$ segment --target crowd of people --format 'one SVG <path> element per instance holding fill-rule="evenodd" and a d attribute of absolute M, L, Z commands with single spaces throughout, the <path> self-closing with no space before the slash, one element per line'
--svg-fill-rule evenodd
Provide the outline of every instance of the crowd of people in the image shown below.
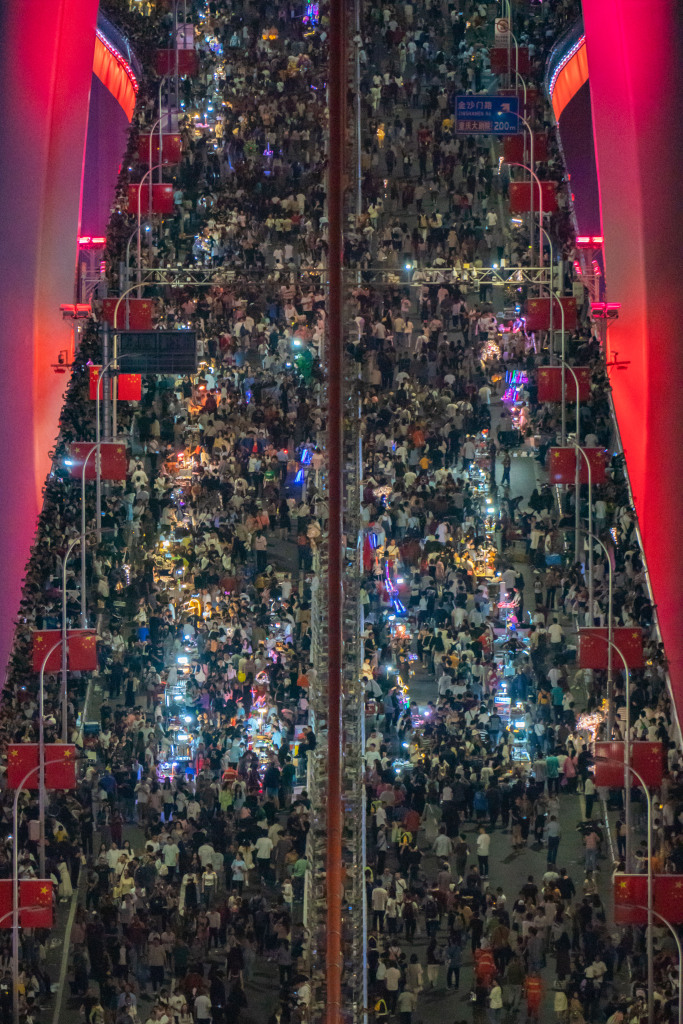
<path fill-rule="evenodd" d="M 314 1015 L 302 905 L 309 872 L 307 758 L 317 745 L 307 702 L 318 668 L 311 662 L 312 566 L 325 529 L 320 346 L 325 331 L 325 12 L 316 6 L 232 4 L 188 3 L 200 59 L 200 75 L 181 80 L 183 161 L 165 172 L 174 183 L 175 215 L 155 218 L 145 264 L 203 266 L 223 273 L 210 288 L 152 288 L 156 323 L 196 328 L 202 362 L 194 377 L 145 379 L 142 402 L 119 408 L 119 430 L 131 454 L 126 480 L 104 495 L 101 544 L 88 537 L 87 577 L 98 641 L 97 697 L 87 676 L 69 675 L 68 734 L 82 756 L 77 790 L 49 795 L 46 859 L 59 899 L 79 901 L 71 934 L 70 995 L 89 1024 L 232 1022 L 246 1009 L 273 1022 L 303 1021 Z M 405 3 L 364 10 L 360 37 L 363 213 L 349 220 L 344 259 L 362 273 L 349 299 L 348 361 L 355 361 L 362 384 L 364 676 L 368 703 L 365 767 L 370 857 L 366 870 L 370 1007 L 377 1021 L 396 1016 L 405 1024 L 443 985 L 469 993 L 475 1022 L 552 1009 L 560 1022 L 644 1020 L 642 935 L 628 930 L 614 938 L 596 874 L 598 846 L 608 842 L 594 812 L 589 738 L 577 712 L 601 712 L 605 674 L 576 673 L 571 656 L 575 625 L 605 623 L 608 563 L 595 552 L 592 609 L 584 564 L 572 560 L 573 502 L 589 500 L 569 487 L 559 497 L 544 481 L 542 460 L 559 431 L 558 406 L 537 402 L 537 369 L 549 360 L 544 338 L 526 332 L 521 318 L 495 317 L 488 292 L 402 275 L 406 262 L 432 268 L 526 260 L 528 236 L 504 214 L 507 179 L 488 140 L 453 135 L 453 95 L 483 86 L 491 13 L 487 7 Z M 37 681 L 30 669 L 30 630 L 61 625 L 57 558 L 80 530 L 79 498 L 62 464 L 69 442 L 95 437 L 87 364 L 101 362 L 100 338 L 91 324 L 73 372 L 24 592 L 12 670 L 2 707 L 4 741 L 36 740 Z M 660 864 L 677 866 L 682 856 L 678 756 L 664 672 L 622 461 L 612 458 L 606 485 L 594 488 L 593 523 L 614 552 L 614 621 L 644 628 L 647 668 L 632 675 L 633 738 L 663 739 L 670 753 L 656 835 Z M 592 368 L 591 398 L 581 406 L 581 442 L 612 449 L 612 426 L 598 334 L 584 319 L 566 343 L 569 361 Z M 121 202 L 128 180 L 142 177 L 135 135 L 155 122 L 158 84 L 151 73 L 141 95 L 107 243 L 108 274 L 113 285 L 135 220 Z M 28 1020 L 51 995 L 43 933 L 23 930 L 20 995 Z M 149 68 L 172 23 L 171 12 L 147 17 L 111 0 L 106 5 Z M 567 2 L 528 16 L 519 29 L 539 73 L 548 44 L 577 11 Z M 488 883 L 500 828 L 531 875 L 516 894 Z M 21 799 L 20 875 L 38 871 L 37 798 Z M 675 961 L 661 938 L 656 962 L 659 1019 L 674 1020 Z M 561 863 L 573 810 L 584 834 L 583 877 Z M 504 690 L 522 709 L 525 757 L 517 758 L 515 734 L 495 700 Z M 61 736 L 59 682 L 48 676 L 45 739 Z M 564 201 L 549 225 L 561 249 L 572 250 L 569 212 Z M 79 619 L 78 569 L 68 570 L 67 617 Z M 552 148 L 544 176 L 563 179 L 560 156 Z M 0 871 L 10 875 L 11 836 L 0 846 Z M 527 376 L 510 398 L 505 375 L 516 368 Z M 539 130 L 547 119 L 541 98 L 529 116 Z M 616 674 L 616 709 L 624 708 L 624 681 Z M 390 287 L 373 276 L 377 267 L 394 275 Z M 83 727 L 87 699 L 96 728 Z"/>

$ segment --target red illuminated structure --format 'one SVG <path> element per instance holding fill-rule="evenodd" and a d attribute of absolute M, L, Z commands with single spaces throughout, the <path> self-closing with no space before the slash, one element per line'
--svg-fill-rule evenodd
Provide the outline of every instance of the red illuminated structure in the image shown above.
<path fill-rule="evenodd" d="M 629 363 L 623 371 L 615 367 L 610 372 L 614 402 L 671 676 L 679 717 L 683 717 L 683 641 L 680 625 L 680 581 L 683 576 L 683 533 L 680 515 L 683 463 L 678 434 L 683 417 L 683 378 L 680 327 L 683 317 L 679 262 L 671 245 L 681 230 L 679 173 L 681 88 L 679 71 L 683 50 L 679 6 L 675 0 L 646 4 L 636 0 L 583 0 L 583 11 L 594 136 L 599 182 L 606 293 L 621 303 L 618 319 L 607 319 L 607 362 Z"/>

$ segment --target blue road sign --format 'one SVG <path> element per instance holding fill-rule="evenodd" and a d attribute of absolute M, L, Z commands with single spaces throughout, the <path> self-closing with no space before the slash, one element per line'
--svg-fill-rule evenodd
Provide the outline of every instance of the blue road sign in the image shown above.
<path fill-rule="evenodd" d="M 510 135 L 517 134 L 521 128 L 518 113 L 518 97 L 482 94 L 478 95 L 460 95 L 455 98 L 455 132 L 471 134 L 485 134 Z"/>

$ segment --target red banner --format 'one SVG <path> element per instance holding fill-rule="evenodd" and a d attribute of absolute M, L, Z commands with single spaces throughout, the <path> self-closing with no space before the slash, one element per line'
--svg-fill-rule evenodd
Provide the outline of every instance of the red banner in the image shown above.
<path fill-rule="evenodd" d="M 125 480 L 127 472 L 127 465 L 126 448 L 124 444 L 114 443 L 100 443 L 100 475 L 102 480 Z M 95 442 L 75 442 L 70 445 L 70 476 L 74 479 L 81 479 L 83 465 L 91 450 L 95 448 Z M 93 454 L 88 459 L 85 469 L 85 480 L 96 480 L 96 463 L 97 455 Z"/>
<path fill-rule="evenodd" d="M 11 879 L 0 879 L 0 929 L 7 929 L 12 928 L 13 924 L 12 914 L 13 908 L 13 880 Z"/>
<path fill-rule="evenodd" d="M 121 301 L 116 298 L 107 298 L 102 301 L 102 319 L 112 326 L 120 329 L 126 327 L 132 330 L 152 330 L 152 301 L 148 299 L 127 297 Z M 116 314 L 116 324 L 113 322 Z M 125 319 L 128 312 L 128 320 Z"/>
<path fill-rule="evenodd" d="M 654 880 L 654 910 L 672 924 L 677 925 L 683 923 L 683 875 L 657 875 Z"/>
<path fill-rule="evenodd" d="M 70 671 L 94 671 L 97 667 L 97 658 L 96 635 L 95 630 L 69 630 L 67 634 L 68 641 L 68 667 Z"/>
<path fill-rule="evenodd" d="M 538 371 L 537 381 L 538 385 L 538 402 L 560 402 L 562 398 L 562 367 L 541 367 Z M 580 401 L 586 401 L 590 396 L 590 367 L 574 367 L 574 372 L 578 380 Z M 565 370 L 565 392 L 566 400 L 572 403 L 576 401 L 576 382 L 570 370 Z"/>
<path fill-rule="evenodd" d="M 623 766 L 625 754 L 625 745 L 623 741 L 596 741 L 595 746 L 595 762 L 594 777 L 595 785 L 613 788 L 623 788 L 625 779 Z M 631 766 L 642 778 L 648 789 L 658 789 L 661 784 L 664 771 L 664 748 L 661 742 L 638 741 L 631 744 L 630 750 Z M 640 782 L 636 776 L 632 775 L 631 786 L 639 786 Z M 605 758 L 609 760 L 601 762 L 599 758 Z"/>
<path fill-rule="evenodd" d="M 548 455 L 548 463 L 549 482 L 551 485 L 556 484 L 567 484 L 575 482 L 577 451 L 573 448 L 550 448 Z"/>
<path fill-rule="evenodd" d="M 512 73 L 516 70 L 522 75 L 529 74 L 530 70 L 530 62 L 529 51 L 527 47 L 517 47 L 511 46 L 510 51 L 505 47 L 490 47 L 489 54 L 492 74 L 497 75 Z"/>
<path fill-rule="evenodd" d="M 68 665 L 70 670 L 89 671 L 97 668 L 96 640 L 96 630 L 69 629 L 67 633 L 67 643 Z M 39 672 L 48 650 L 61 639 L 61 630 L 52 630 L 34 631 L 32 635 L 32 646 L 33 672 Z M 47 662 L 45 672 L 51 672 L 59 671 L 61 664 L 61 644 L 51 654 Z"/>
<path fill-rule="evenodd" d="M 37 774 L 39 754 L 39 745 L 34 743 L 23 743 L 19 744 L 9 744 L 7 748 L 7 784 L 9 789 L 15 790 L 20 787 L 25 777 L 32 771 L 36 772 L 35 778 L 30 777 L 24 785 L 25 788 L 37 788 L 38 782 Z"/>
<path fill-rule="evenodd" d="M 36 631 L 32 632 L 32 653 L 33 671 L 39 673 L 47 653 L 61 638 L 62 634 L 61 629 Z M 58 671 L 61 665 L 61 645 L 49 655 L 45 668 L 47 673 Z"/>
<path fill-rule="evenodd" d="M 172 184 L 154 183 L 152 187 L 152 213 L 172 214 L 175 210 L 173 195 L 174 188 Z M 141 215 L 149 210 L 149 183 L 128 185 L 128 212 L 136 215 L 139 209 Z"/>
<path fill-rule="evenodd" d="M 505 163 L 513 163 L 528 164 L 531 158 L 530 149 L 530 140 L 528 134 L 524 133 L 505 137 L 503 143 Z M 542 133 L 534 133 L 533 137 L 534 155 L 534 163 L 548 160 L 547 134 Z"/>
<path fill-rule="evenodd" d="M 549 484 L 566 484 L 575 483 L 577 451 L 573 446 L 564 448 L 549 448 L 548 460 Z M 605 453 L 603 448 L 582 448 L 585 458 L 579 454 L 580 464 L 580 484 L 588 484 L 589 476 L 587 461 L 590 465 L 591 481 L 593 485 L 604 483 L 606 479 L 605 470 Z"/>
<path fill-rule="evenodd" d="M 579 667 L 606 670 L 608 666 L 608 627 L 587 627 L 579 629 Z M 639 627 L 613 627 L 612 634 L 613 644 L 619 651 L 613 649 L 612 663 L 614 669 L 619 672 L 624 664 L 619 653 L 623 654 L 629 669 L 644 667 L 642 632 Z"/>
<path fill-rule="evenodd" d="M 529 212 L 531 208 L 531 183 L 527 181 L 511 182 L 509 186 L 509 209 L 512 214 Z M 543 213 L 552 213 L 558 211 L 557 196 L 557 183 L 553 181 L 540 181 L 542 199 Z M 534 211 L 538 213 L 539 201 L 538 184 L 534 180 L 533 185 L 534 189 L 533 198 Z"/>
<path fill-rule="evenodd" d="M 620 741 L 596 741 L 594 752 L 595 759 L 594 772 L 594 782 L 597 787 L 618 788 L 624 788 L 624 771 L 623 767 L 624 757 L 624 743 Z"/>
<path fill-rule="evenodd" d="M 51 928 L 53 924 L 53 897 L 52 893 L 53 885 L 52 881 L 48 879 L 20 879 L 20 921 L 21 927 L 42 928 Z"/>
<path fill-rule="evenodd" d="M 142 379 L 140 374 L 118 374 L 118 381 L 117 396 L 118 400 L 140 401 L 142 392 Z M 97 365 L 90 365 L 89 370 L 89 398 L 96 401 L 98 384 L 100 388 L 100 402 L 103 398 L 102 384 L 99 384 L 102 367 Z M 110 380 L 110 395 L 114 387 Z"/>
<path fill-rule="evenodd" d="M 140 401 L 142 396 L 142 378 L 140 374 L 119 374 L 117 380 L 117 394 L 118 400 L 127 401 Z"/>
<path fill-rule="evenodd" d="M 181 49 L 177 51 L 172 49 L 165 49 L 156 51 L 155 64 L 155 70 L 158 75 L 176 74 L 176 53 L 178 73 L 181 76 L 197 76 L 199 68 L 198 57 L 196 51 L 189 49 Z"/>
<path fill-rule="evenodd" d="M 151 141 L 151 163 L 153 167 L 161 163 L 165 165 L 180 163 L 182 150 L 181 134 L 162 134 L 161 161 L 159 157 L 159 136 L 156 132 Z M 140 161 L 150 165 L 150 136 L 148 132 L 139 136 L 138 141 L 138 153 Z"/>
<path fill-rule="evenodd" d="M 635 924 L 642 925 L 647 923 L 647 910 L 639 908 L 647 908 L 647 875 L 641 875 L 617 873 L 614 878 L 614 918 L 616 925 Z"/>
<path fill-rule="evenodd" d="M 26 744 L 8 744 L 7 783 L 9 789 L 17 790 L 25 779 L 23 789 L 36 789 L 39 785 L 39 743 Z M 70 744 L 45 744 L 45 784 L 47 789 L 73 789 L 76 784 L 76 747 Z"/>

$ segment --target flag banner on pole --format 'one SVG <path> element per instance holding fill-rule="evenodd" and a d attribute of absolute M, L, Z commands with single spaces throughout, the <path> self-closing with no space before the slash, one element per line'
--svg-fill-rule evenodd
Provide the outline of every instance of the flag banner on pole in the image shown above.
<path fill-rule="evenodd" d="M 140 401 L 142 392 L 142 379 L 140 374 L 127 374 L 119 373 L 117 380 L 118 384 L 117 395 L 118 400 Z M 102 367 L 97 365 L 92 365 L 88 368 L 90 372 L 89 381 L 89 396 L 91 400 L 96 401 L 98 384 L 100 387 L 100 401 L 103 397 L 102 385 L 100 383 L 100 378 Z M 110 385 L 109 390 L 111 396 L 113 392 L 113 383 L 110 378 Z"/>
<path fill-rule="evenodd" d="M 119 374 L 117 380 L 117 399 L 123 401 L 140 401 L 142 397 L 142 378 L 140 374 Z"/>
<path fill-rule="evenodd" d="M 197 76 L 199 68 L 198 56 L 195 50 L 189 49 L 178 49 L 177 54 L 178 59 L 177 65 L 179 76 Z M 176 51 L 172 49 L 161 49 L 156 51 L 155 64 L 155 70 L 158 75 L 166 75 L 175 74 L 176 68 Z"/>
<path fill-rule="evenodd" d="M 20 879 L 20 922 L 22 928 L 51 928 L 53 924 L 53 884 L 51 879 Z"/>
<path fill-rule="evenodd" d="M 127 465 L 126 448 L 124 444 L 107 442 L 100 445 L 101 479 L 106 480 L 125 480 L 127 472 Z M 70 462 L 69 471 L 72 479 L 81 480 L 83 465 L 90 452 L 95 446 L 95 442 L 75 442 L 70 445 Z M 96 479 L 96 464 L 97 454 L 93 454 L 88 460 L 85 471 L 85 479 L 91 481 Z"/>
<path fill-rule="evenodd" d="M 39 744 L 34 744 L 9 744 L 7 750 L 7 783 L 9 789 L 15 790 L 19 788 L 24 780 L 23 789 L 37 789 L 39 785 Z M 76 785 L 76 747 L 71 744 L 54 743 L 45 745 L 45 789 L 73 789 Z"/>
<path fill-rule="evenodd" d="M 635 874 L 616 873 L 614 877 L 614 922 L 621 925 L 632 924 L 642 925 L 647 923 L 647 875 Z"/>
<path fill-rule="evenodd" d="M 74 745 L 68 744 L 45 744 L 45 784 L 47 789 L 53 789 L 57 790 L 72 789 L 76 788 L 76 749 Z"/>
<path fill-rule="evenodd" d="M 169 214 L 174 212 L 175 208 L 173 198 L 173 185 L 164 183 L 153 183 L 151 187 L 152 191 L 152 212 Z M 141 184 L 136 183 L 128 185 L 128 213 L 137 214 L 139 202 L 142 215 L 149 210 L 149 182 Z M 140 199 L 137 198 L 140 191 Z"/>
<path fill-rule="evenodd" d="M 7 784 L 9 789 L 14 790 L 18 789 L 29 772 L 35 771 L 35 776 L 31 776 L 24 784 L 24 789 L 38 788 L 39 743 L 21 743 L 19 744 L 9 744 L 7 748 Z"/>
<path fill-rule="evenodd" d="M 561 448 L 550 448 L 547 462 L 550 484 L 567 484 L 575 482 L 577 455 L 580 460 L 580 484 L 587 484 L 589 480 L 589 474 L 586 459 L 590 464 L 592 485 L 603 484 L 606 479 L 605 450 L 600 448 L 582 448 L 586 458 L 577 453 L 577 449 L 572 446 Z"/>
<path fill-rule="evenodd" d="M 180 162 L 182 151 L 182 145 L 180 133 L 162 134 L 161 154 L 161 161 L 159 157 L 159 135 L 155 132 L 151 142 L 151 149 L 152 167 L 161 163 L 166 166 Z M 138 137 L 138 155 L 141 162 L 149 165 L 150 155 L 150 133 L 143 134 Z"/>
<path fill-rule="evenodd" d="M 520 47 L 516 50 L 513 46 L 508 52 L 507 47 L 489 47 L 489 55 L 491 67 L 491 73 L 495 75 L 501 75 L 512 73 L 517 69 L 522 76 L 530 73 L 530 64 L 529 51 L 527 47 Z"/>
<path fill-rule="evenodd" d="M 562 402 L 562 367 L 552 366 L 539 367 L 537 378 L 539 402 Z M 590 367 L 572 367 L 578 380 L 579 390 L 579 401 L 584 402 L 590 397 L 591 390 L 590 385 Z M 565 370 L 565 391 L 566 401 L 572 403 L 576 402 L 576 382 L 570 370 Z"/>
<path fill-rule="evenodd" d="M 503 141 L 504 159 L 506 163 L 528 164 L 531 158 L 529 136 L 525 133 L 505 137 Z M 534 133 L 533 137 L 534 155 L 534 163 L 547 161 L 548 156 L 547 137 L 546 133 Z M 523 95 L 521 96 L 520 105 L 523 101 Z"/>
<path fill-rule="evenodd" d="M 625 745 L 624 741 L 596 741 L 594 753 L 595 758 L 594 777 L 595 785 L 611 788 L 623 788 L 625 781 L 624 771 Z M 636 741 L 630 745 L 630 765 L 642 778 L 648 789 L 658 789 L 661 784 L 664 770 L 664 750 L 662 742 Z M 636 775 L 631 775 L 631 787 L 640 787 L 640 782 Z M 604 757 L 609 761 L 600 761 Z"/>
<path fill-rule="evenodd" d="M 51 647 L 61 639 L 62 631 L 57 629 L 49 630 L 32 631 L 32 663 L 34 672 L 39 673 L 44 659 Z M 51 652 L 44 670 L 48 673 L 58 671 L 61 666 L 61 646 Z"/>
<path fill-rule="evenodd" d="M 107 298 L 102 301 L 102 319 L 117 329 L 126 329 L 127 325 L 126 318 L 128 312 L 128 322 L 130 329 L 139 330 L 152 330 L 152 313 L 153 305 L 150 299 L 127 297 L 121 301 L 116 298 Z M 117 321 L 114 325 L 115 314 Z"/>
<path fill-rule="evenodd" d="M 527 181 L 509 183 L 509 211 L 514 214 L 531 212 L 531 183 Z M 540 181 L 544 214 L 557 212 L 558 208 L 557 197 L 557 181 Z M 537 182 L 533 181 L 533 200 L 534 212 L 538 214 L 539 198 Z"/>
<path fill-rule="evenodd" d="M 683 875 L 666 875 L 657 875 L 654 879 L 654 910 L 672 924 L 677 925 L 683 923 Z"/>
<path fill-rule="evenodd" d="M 96 642 L 97 638 L 95 629 L 67 630 L 68 658 L 68 667 L 70 671 L 94 671 L 98 666 Z"/>
<path fill-rule="evenodd" d="M 579 630 L 579 667 L 604 670 L 608 669 L 608 656 L 609 648 L 607 627 L 584 627 Z M 619 651 L 613 649 L 612 666 L 617 672 L 622 670 L 623 662 L 619 652 L 623 655 L 630 670 L 644 667 L 642 631 L 639 627 L 613 627 L 612 632 L 613 644 Z"/>
<path fill-rule="evenodd" d="M 11 929 L 13 926 L 13 879 L 0 879 L 0 929 Z"/>
<path fill-rule="evenodd" d="M 593 771 L 594 775 L 594 782 L 597 787 L 618 788 L 624 788 L 624 741 L 596 741 L 594 751 L 595 763 Z M 604 762 L 601 758 L 607 758 Z"/>

